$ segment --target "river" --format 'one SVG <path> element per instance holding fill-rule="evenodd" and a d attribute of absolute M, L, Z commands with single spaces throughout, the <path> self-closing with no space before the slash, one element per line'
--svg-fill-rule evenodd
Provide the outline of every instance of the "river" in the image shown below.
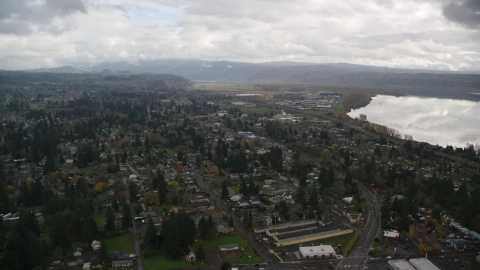
<path fill-rule="evenodd" d="M 480 142 L 480 103 L 471 101 L 450 99 L 424 98 L 410 96 L 398 97 L 378 95 L 373 98 L 370 104 L 365 107 L 351 111 L 348 115 L 353 118 L 357 117 L 361 114 L 365 114 L 368 121 L 393 128 L 404 134 L 412 135 L 415 141 L 420 141 L 427 142 L 434 145 L 437 144 L 444 147 L 450 145 L 460 147 L 464 147 L 467 142 L 475 144 Z"/>

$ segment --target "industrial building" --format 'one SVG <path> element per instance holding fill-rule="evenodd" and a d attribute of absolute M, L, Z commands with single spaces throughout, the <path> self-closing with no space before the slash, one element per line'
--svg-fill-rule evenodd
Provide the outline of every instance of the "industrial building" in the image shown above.
<path fill-rule="evenodd" d="M 409 262 L 404 259 L 400 259 L 396 260 L 390 260 L 388 261 L 388 265 L 389 269 L 394 270 L 415 270 L 415 269 Z"/>
<path fill-rule="evenodd" d="M 415 269 L 420 270 L 439 270 L 441 269 L 436 266 L 429 260 L 425 258 L 419 258 L 417 259 L 410 259 L 409 262 Z"/>
<path fill-rule="evenodd" d="M 299 247 L 299 252 L 302 258 L 306 260 L 311 259 L 325 259 L 334 258 L 335 254 L 336 254 L 335 251 L 331 245 L 320 245 L 318 246 L 311 246 Z"/>

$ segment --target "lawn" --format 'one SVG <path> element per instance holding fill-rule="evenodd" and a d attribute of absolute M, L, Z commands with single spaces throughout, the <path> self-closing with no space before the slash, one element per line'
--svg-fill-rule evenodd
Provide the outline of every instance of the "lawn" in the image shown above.
<path fill-rule="evenodd" d="M 234 185 L 236 186 L 230 186 L 228 187 L 236 193 L 234 194 L 239 194 L 239 187 L 240 189 L 239 185 Z"/>
<path fill-rule="evenodd" d="M 115 236 L 102 239 L 105 243 L 109 251 L 126 250 L 132 249 L 132 243 L 131 234 L 130 232 L 126 232 Z"/>
<path fill-rule="evenodd" d="M 337 102 L 334 108 L 334 111 L 335 113 L 343 109 L 343 98 L 341 101 Z"/>
<path fill-rule="evenodd" d="M 144 259 L 145 269 L 149 270 L 164 269 L 180 269 L 189 267 L 193 267 L 190 263 L 186 262 L 182 259 L 174 260 L 173 261 L 169 259 L 166 255 L 158 253 L 155 253 L 151 255 Z"/>
<path fill-rule="evenodd" d="M 224 104 L 223 105 L 219 105 L 220 109 L 224 110 L 228 110 L 232 108 L 236 108 L 240 109 L 243 113 L 250 114 L 255 113 L 260 114 L 269 113 L 272 111 L 271 109 L 262 107 L 254 108 L 248 107 L 250 108 L 235 106 L 236 105 Z"/>
<path fill-rule="evenodd" d="M 314 243 L 315 244 L 330 244 L 334 243 L 336 244 L 340 244 L 342 248 L 342 251 L 346 248 L 355 234 L 353 233 L 349 234 L 344 235 L 328 238 L 320 240 L 319 241 Z"/>
<path fill-rule="evenodd" d="M 87 167 L 79 169 L 81 173 L 82 172 L 84 174 L 89 174 L 93 173 L 96 169 L 96 166 L 87 166 Z"/>
<path fill-rule="evenodd" d="M 94 217 L 94 219 L 96 223 L 98 228 L 103 231 L 103 229 L 105 225 L 105 218 L 103 214 L 96 214 Z"/>
<path fill-rule="evenodd" d="M 330 112 L 326 111 L 320 110 L 304 110 L 303 112 L 308 114 L 317 115 L 324 115 Z"/>
<path fill-rule="evenodd" d="M 177 151 L 176 151 L 172 149 L 166 149 L 166 151 L 168 155 L 177 154 Z"/>

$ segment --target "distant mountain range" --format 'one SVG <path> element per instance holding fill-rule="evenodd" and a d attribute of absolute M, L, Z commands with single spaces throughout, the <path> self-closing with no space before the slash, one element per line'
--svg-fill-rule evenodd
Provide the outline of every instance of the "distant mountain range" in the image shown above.
<path fill-rule="evenodd" d="M 471 92 L 480 92 L 480 73 L 459 72 L 436 70 L 405 69 L 369 66 L 340 63 L 322 64 L 287 62 L 269 62 L 260 64 L 243 62 L 162 59 L 161 60 L 145 61 L 138 63 L 116 62 L 104 62 L 82 70 L 69 67 L 62 67 L 51 69 L 30 70 L 36 72 L 77 73 L 85 73 L 92 72 L 107 75 L 133 73 L 158 73 L 179 75 L 195 81 L 230 81 L 252 83 L 285 82 L 367 86 L 385 88 L 391 90 L 399 90 L 403 93 L 409 95 L 454 98 L 471 99 Z"/>

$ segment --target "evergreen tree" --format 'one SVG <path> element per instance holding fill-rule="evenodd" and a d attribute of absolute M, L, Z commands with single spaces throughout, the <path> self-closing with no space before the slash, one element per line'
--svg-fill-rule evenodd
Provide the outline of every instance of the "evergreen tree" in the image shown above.
<path fill-rule="evenodd" d="M 122 208 L 123 212 L 122 223 L 122 230 L 124 231 L 128 231 L 129 228 L 133 226 L 132 221 L 131 210 L 129 204 L 126 202 L 124 202 Z"/>
<path fill-rule="evenodd" d="M 295 199 L 296 202 L 302 205 L 303 208 L 305 208 L 307 203 L 306 202 L 306 196 L 304 188 L 305 187 L 299 186 L 298 190 L 297 188 L 297 193 Z"/>
<path fill-rule="evenodd" d="M 244 180 L 243 175 L 240 175 L 240 187 L 239 192 L 245 196 L 247 196 L 248 193 L 246 181 Z"/>
<path fill-rule="evenodd" d="M 110 257 L 108 255 L 108 248 L 105 242 L 104 241 L 100 241 L 100 247 L 97 251 L 98 259 L 105 262 L 110 260 Z"/>
<path fill-rule="evenodd" d="M 19 259 L 15 253 L 13 251 L 7 250 L 0 261 L 0 269 L 11 270 L 20 270 L 21 268 L 20 264 Z"/>
<path fill-rule="evenodd" d="M 346 185 L 351 185 L 353 184 L 352 177 L 350 170 L 347 170 L 344 181 L 345 186 Z"/>
<path fill-rule="evenodd" d="M 197 249 L 196 252 L 196 258 L 197 260 L 202 261 L 205 259 L 205 252 L 204 248 L 202 244 L 200 244 Z"/>
<path fill-rule="evenodd" d="M 147 224 L 144 237 L 144 242 L 148 251 L 152 250 L 156 247 L 157 241 L 157 232 L 154 226 L 154 223 L 152 219 L 150 217 L 147 222 Z"/>
<path fill-rule="evenodd" d="M 54 159 L 51 155 L 47 155 L 45 164 L 44 165 L 43 171 L 43 175 L 46 175 L 51 172 L 55 172 L 55 163 Z"/>
<path fill-rule="evenodd" d="M 119 210 L 119 204 L 116 198 L 114 198 L 112 202 L 112 206 L 111 206 L 115 211 L 116 212 L 120 211 Z"/>
<path fill-rule="evenodd" d="M 231 227 L 235 226 L 234 225 L 234 223 L 232 215 L 230 215 L 228 221 L 228 225 Z"/>
<path fill-rule="evenodd" d="M 232 268 L 232 266 L 230 262 L 226 261 L 224 261 L 221 266 L 220 269 L 223 270 L 231 270 Z"/>
<path fill-rule="evenodd" d="M 137 201 L 137 199 L 138 189 L 136 184 L 132 182 L 130 182 L 128 186 L 128 188 L 131 202 L 132 201 Z"/>
<path fill-rule="evenodd" d="M 157 174 L 154 178 L 152 174 L 152 188 L 153 190 L 157 190 L 158 186 L 159 179 L 158 178 L 158 172 Z"/>
<path fill-rule="evenodd" d="M 105 224 L 104 229 L 105 227 L 105 232 L 108 233 L 108 232 L 113 233 L 115 230 L 115 218 L 116 218 L 114 210 L 113 211 L 112 207 L 108 207 L 105 214 Z"/>
<path fill-rule="evenodd" d="M 223 200 L 227 200 L 229 198 L 229 194 L 227 184 L 225 180 L 223 180 L 221 186 L 221 196 Z"/>
<path fill-rule="evenodd" d="M 158 173 L 157 171 L 158 187 L 158 191 L 159 201 L 160 205 L 162 205 L 167 201 L 167 197 L 168 189 L 162 172 L 160 170 Z"/>

